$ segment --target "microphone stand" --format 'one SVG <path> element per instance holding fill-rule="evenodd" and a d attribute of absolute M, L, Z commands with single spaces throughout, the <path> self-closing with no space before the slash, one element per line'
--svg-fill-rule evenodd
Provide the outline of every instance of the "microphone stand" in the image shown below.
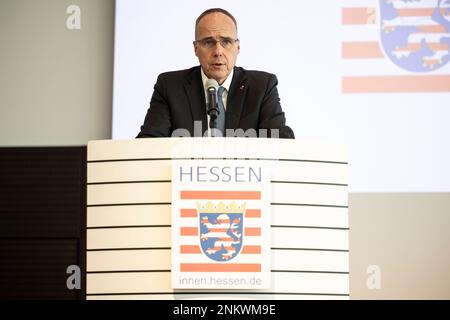
<path fill-rule="evenodd" d="M 215 130 L 212 129 L 217 129 L 217 124 L 216 120 L 219 113 L 217 102 L 216 88 L 212 86 L 207 89 L 208 97 L 208 102 L 209 100 L 207 112 L 210 118 L 209 126 L 211 130 L 212 136 L 213 136 Z"/>

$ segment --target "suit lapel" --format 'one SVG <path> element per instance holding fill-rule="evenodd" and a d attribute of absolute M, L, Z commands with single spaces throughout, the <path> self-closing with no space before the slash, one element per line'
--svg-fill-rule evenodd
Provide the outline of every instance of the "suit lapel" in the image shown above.
<path fill-rule="evenodd" d="M 246 94 L 247 90 L 246 79 L 245 73 L 242 68 L 234 67 L 234 73 L 229 92 L 227 100 L 225 127 L 227 129 L 237 129 L 244 104 Z"/>
<path fill-rule="evenodd" d="M 207 130 L 208 126 L 207 126 L 206 103 L 203 85 L 201 80 L 201 76 L 200 67 L 196 67 L 188 76 L 185 83 L 184 87 L 189 103 L 192 117 L 193 121 L 202 121 L 202 128 L 203 132 Z M 191 132 L 192 136 L 195 132 Z"/>

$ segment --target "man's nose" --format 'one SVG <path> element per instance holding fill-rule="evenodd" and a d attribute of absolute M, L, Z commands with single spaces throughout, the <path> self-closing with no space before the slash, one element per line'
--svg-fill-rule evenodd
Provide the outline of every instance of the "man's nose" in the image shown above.
<path fill-rule="evenodd" d="M 218 40 L 213 48 L 213 54 L 215 57 L 220 56 L 221 56 L 223 51 L 222 52 L 223 48 L 219 41 Z"/>

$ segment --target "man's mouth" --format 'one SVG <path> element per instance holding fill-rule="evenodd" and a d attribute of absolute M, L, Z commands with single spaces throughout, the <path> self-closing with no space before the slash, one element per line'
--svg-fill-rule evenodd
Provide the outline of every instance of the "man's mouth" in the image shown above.
<path fill-rule="evenodd" d="M 225 65 L 225 63 L 221 63 L 220 62 L 216 63 L 213 63 L 212 66 L 215 67 L 221 67 Z"/>

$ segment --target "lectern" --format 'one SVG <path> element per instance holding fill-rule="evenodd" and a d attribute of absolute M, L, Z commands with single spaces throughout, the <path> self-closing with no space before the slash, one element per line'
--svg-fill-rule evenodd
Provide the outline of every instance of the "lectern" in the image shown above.
<path fill-rule="evenodd" d="M 325 142 L 279 139 L 236 138 L 157 138 L 120 141 L 111 140 L 91 141 L 88 145 L 87 208 L 86 299 L 349 299 L 348 191 L 347 174 L 348 168 L 347 151 L 345 146 Z M 216 290 L 212 289 L 192 290 L 173 290 L 171 284 L 171 171 L 172 161 L 182 159 L 223 160 L 228 159 L 262 161 L 271 167 L 270 187 L 271 229 L 271 287 L 267 289 L 245 290 Z"/>

